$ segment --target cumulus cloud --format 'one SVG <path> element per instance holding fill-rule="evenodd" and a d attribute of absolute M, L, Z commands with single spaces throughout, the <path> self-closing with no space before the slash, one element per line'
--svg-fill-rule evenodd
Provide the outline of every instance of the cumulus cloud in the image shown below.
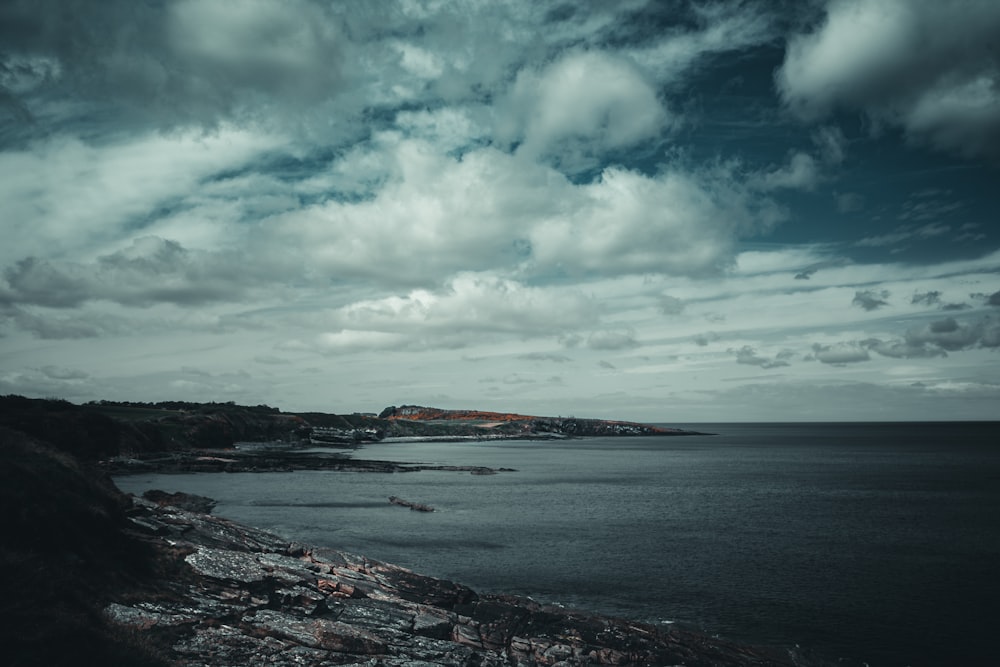
<path fill-rule="evenodd" d="M 889 305 L 887 299 L 890 295 L 889 291 L 884 289 L 880 290 L 869 289 L 857 291 L 851 303 L 860 307 L 867 311 L 871 311 Z"/>
<path fill-rule="evenodd" d="M 924 293 L 915 293 L 911 299 L 911 304 L 934 305 L 941 303 L 941 292 L 936 290 L 932 290 Z"/>
<path fill-rule="evenodd" d="M 625 331 L 615 330 L 605 330 L 592 333 L 587 340 L 587 346 L 595 350 L 605 350 L 603 351 L 631 349 L 639 346 L 640 344 L 635 338 L 634 332 L 626 330 Z"/>
<path fill-rule="evenodd" d="M 49 313 L 40 314 L 20 307 L 0 305 L 0 322 L 9 329 L 25 331 L 43 340 L 78 340 L 128 332 L 128 327 L 117 318 L 86 313 L 75 313 L 67 315 L 53 315 Z"/>
<path fill-rule="evenodd" d="M 505 101 L 501 104 L 495 135 L 499 141 L 517 145 L 518 152 L 531 157 L 556 156 L 565 165 L 600 152 L 628 147 L 659 134 L 668 122 L 669 116 L 650 81 L 629 61 L 617 55 L 596 51 L 570 52 L 542 70 L 527 69 L 520 72 Z"/>
<path fill-rule="evenodd" d="M 930 345 L 948 351 L 956 351 L 979 346 L 993 348 L 1000 345 L 1000 321 L 995 318 L 984 318 L 972 321 L 960 321 L 950 317 L 932 321 L 925 325 L 908 330 L 905 337 L 908 344 L 915 346 L 923 346 Z"/>
<path fill-rule="evenodd" d="M 82 380 L 91 377 L 88 373 L 77 369 L 73 369 L 51 365 L 47 365 L 39 369 L 47 378 L 58 380 Z"/>
<path fill-rule="evenodd" d="M 788 165 L 763 173 L 757 180 L 757 185 L 765 190 L 786 189 L 796 189 L 811 190 L 815 188 L 820 177 L 819 168 L 814 158 L 809 154 L 802 152 L 796 152 L 790 156 Z"/>
<path fill-rule="evenodd" d="M 733 241 L 742 234 L 768 229 L 784 218 L 785 212 L 772 201 L 756 196 L 732 180 L 730 173 L 694 175 L 671 170 L 653 178 L 621 168 L 607 168 L 597 182 L 579 188 L 577 201 L 585 204 L 569 215 L 542 221 L 530 233 L 534 258 L 543 265 L 558 267 L 572 273 L 662 273 L 678 275 L 695 275 L 716 272 L 733 261 Z"/>
<path fill-rule="evenodd" d="M 19 243 L 0 245 L 0 266 L 30 256 L 79 256 L 101 253 L 121 240 L 151 226 L 168 227 L 174 240 L 212 246 L 226 235 L 227 223 L 238 221 L 241 216 L 223 217 L 218 210 L 199 210 L 195 221 L 177 223 L 182 211 L 198 207 L 200 198 L 209 198 L 213 188 L 203 189 L 204 184 L 220 172 L 239 170 L 277 145 L 275 137 L 235 129 L 221 130 L 208 136 L 192 131 L 165 134 L 141 132 L 126 139 L 119 137 L 94 142 L 58 135 L 23 148 L 0 152 L 0 197 L 5 203 L 5 230 L 19 238 Z M 239 192 L 253 200 L 253 192 Z"/>
<path fill-rule="evenodd" d="M 681 299 L 665 294 L 661 294 L 657 299 L 660 312 L 665 315 L 677 315 L 683 312 L 684 308 L 684 303 Z"/>
<path fill-rule="evenodd" d="M 694 341 L 698 346 L 705 347 L 711 343 L 720 340 L 721 336 L 714 332 L 707 332 L 699 334 L 694 337 Z"/>
<path fill-rule="evenodd" d="M 341 349 L 348 346 L 360 347 L 365 344 L 364 332 L 378 332 L 371 340 L 379 347 L 455 347 L 467 344 L 470 339 L 492 335 L 515 334 L 526 338 L 557 335 L 597 322 L 598 313 L 595 303 L 577 289 L 537 288 L 488 274 L 460 274 L 451 280 L 447 287 L 438 291 L 414 290 L 404 295 L 358 301 L 338 308 L 325 315 L 326 325 L 342 328 L 325 339 L 325 346 Z"/>
<path fill-rule="evenodd" d="M 145 4 L 117 0 L 95 3 L 84 0 L 35 0 L 6 3 L 0 36 L 11 51 L 56 63 L 44 83 L 57 88 L 64 86 L 94 101 L 112 99 L 161 122 L 199 122 L 213 125 L 226 115 L 251 112 L 264 106 L 292 109 L 298 104 L 335 94 L 340 80 L 340 34 L 335 14 L 310 1 L 239 0 L 225 3 L 198 0 Z"/>
<path fill-rule="evenodd" d="M 69 262 L 56 264 L 47 260 L 30 257 L 19 261 L 5 270 L 3 276 L 6 286 L 0 285 L 0 302 L 56 308 L 71 308 L 90 301 L 104 300 L 131 306 L 146 307 L 156 303 L 195 305 L 220 301 L 239 301 L 244 297 L 247 284 L 252 278 L 244 271 L 240 258 L 230 255 L 189 251 L 176 242 L 150 236 L 136 239 L 128 246 L 112 254 L 100 257 L 92 265 Z"/>
<path fill-rule="evenodd" d="M 55 307 L 69 307 L 78 305 L 89 297 L 90 290 L 82 277 L 53 267 L 49 262 L 32 257 L 28 257 L 7 268 L 4 272 L 6 287 L 0 294 L 0 299 L 9 304 L 20 303 L 31 303 Z"/>
<path fill-rule="evenodd" d="M 899 359 L 918 358 L 927 358 L 947 356 L 945 350 L 906 340 L 892 340 L 886 341 L 876 338 L 869 338 L 859 342 L 859 345 L 882 356 Z"/>
<path fill-rule="evenodd" d="M 5 242 L 0 245 L 0 334 L 11 351 L 0 368 L 0 385 L 32 390 L 161 392 L 216 399 L 221 394 L 320 409 L 405 391 L 401 401 L 475 395 L 477 377 L 490 376 L 494 397 L 549 393 L 546 400 L 637 409 L 636 394 L 664 399 L 663 369 L 690 397 L 730 379 L 734 361 L 779 385 L 793 377 L 846 375 L 821 364 L 797 365 L 793 373 L 772 372 L 803 358 L 811 342 L 873 327 L 866 340 L 814 349 L 811 357 L 835 365 L 872 357 L 982 356 L 998 337 L 993 321 L 926 315 L 969 290 L 976 306 L 994 302 L 996 255 L 935 266 L 848 264 L 859 249 L 922 244 L 919 251 L 945 251 L 942 239 L 992 238 L 983 208 L 968 195 L 980 172 L 942 172 L 940 190 L 900 192 L 910 175 L 874 185 L 855 180 L 875 153 L 896 165 L 891 132 L 874 144 L 839 130 L 835 109 L 865 110 L 873 127 L 897 123 L 915 138 L 960 144 L 973 121 L 952 137 L 933 128 L 964 113 L 956 102 L 990 97 L 970 56 L 967 76 L 890 80 L 903 91 L 956 90 L 920 108 L 921 95 L 854 96 L 851 87 L 811 88 L 795 77 L 795 62 L 811 65 L 809 46 L 862 0 L 800 4 L 734 0 L 565 4 L 560 0 L 471 3 L 292 0 L 181 0 L 138 4 L 121 0 L 11 0 L 0 4 L 0 175 Z M 773 47 L 790 26 L 806 25 L 788 53 L 784 101 L 815 126 L 795 129 L 773 106 Z M 348 362 L 365 381 L 316 386 L 317 378 Z M 820 225 L 865 225 L 869 239 L 847 247 L 843 231 Z M 823 202 L 867 217 L 812 215 Z M 884 3 L 888 10 L 924 15 L 929 4 Z M 888 290 L 914 298 L 873 316 L 888 300 Z M 873 377 L 885 367 L 870 363 L 852 374 Z M 267 381 L 239 376 L 238 368 L 255 368 Z M 543 378 L 547 364 L 558 364 L 563 378 Z M 859 55 L 841 49 L 842 63 L 848 71 Z M 765 236 L 791 219 L 787 235 Z M 830 183 L 851 174 L 839 194 Z M 462 359 L 477 360 L 475 378 Z"/>
<path fill-rule="evenodd" d="M 989 316 L 981 318 L 961 321 L 951 317 L 933 320 L 925 324 L 909 328 L 901 339 L 885 341 L 877 338 L 866 339 L 860 342 L 861 347 L 890 358 L 924 358 L 946 356 L 948 352 L 955 352 L 979 348 L 991 349 L 1000 347 L 1000 321 L 994 317 Z"/>
<path fill-rule="evenodd" d="M 779 353 L 775 358 L 769 358 L 761 355 L 751 346 L 747 345 L 735 351 L 737 363 L 741 364 L 757 366 L 761 368 L 768 369 L 789 366 L 788 355 Z"/>
<path fill-rule="evenodd" d="M 571 358 L 565 355 L 554 353 L 548 353 L 535 352 L 523 354 L 518 356 L 519 359 L 531 361 L 547 361 L 557 363 L 565 363 L 571 361 Z"/>
<path fill-rule="evenodd" d="M 679 166 L 651 176 L 619 167 L 608 167 L 594 182 L 575 184 L 557 170 L 490 147 L 472 150 L 459 157 L 444 154 L 427 142 L 386 134 L 375 148 L 384 155 L 383 184 L 372 197 L 361 201 L 333 200 L 273 218 L 265 229 L 276 245 L 298 243 L 303 256 L 334 275 L 402 284 L 429 284 L 448 272 L 496 270 L 519 271 L 540 280 L 556 275 L 616 275 L 642 273 L 683 275 L 715 273 L 732 262 L 736 238 L 774 227 L 786 214 L 777 204 L 742 185 L 730 169 L 688 172 Z"/>
<path fill-rule="evenodd" d="M 990 0 L 970 0 L 959 3 L 943 3 L 932 0 L 828 0 L 823 22 L 789 40 L 784 62 L 777 74 L 778 88 L 786 105 L 805 119 L 819 119 L 839 108 L 864 110 L 874 121 L 901 126 L 911 138 L 945 150 L 971 155 L 1000 155 L 1000 45 L 995 37 L 1000 31 L 1000 6 Z"/>
<path fill-rule="evenodd" d="M 819 361 L 825 364 L 838 365 L 843 365 L 865 361 L 867 361 L 871 358 L 866 349 L 858 345 L 849 344 L 827 345 L 817 343 L 812 346 L 814 358 Z"/>

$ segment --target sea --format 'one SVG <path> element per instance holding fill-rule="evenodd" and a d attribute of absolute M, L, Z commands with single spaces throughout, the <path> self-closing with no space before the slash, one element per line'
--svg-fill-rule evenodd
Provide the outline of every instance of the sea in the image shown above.
<path fill-rule="evenodd" d="M 758 644 L 805 647 L 827 657 L 875 667 L 1000 664 L 1000 423 L 770 423 L 668 424 L 713 435 L 542 441 L 412 442 L 375 443 L 347 452 L 355 458 L 515 469 L 489 476 L 452 471 L 389 473 L 341 472 L 146 474 L 115 478 L 121 490 L 137 493 L 152 488 L 201 494 L 218 499 L 216 514 L 270 530 L 293 540 L 357 553 L 467 585 L 480 592 L 526 595 L 538 601 L 660 624 L 678 623 L 710 634 Z M 388 502 L 389 495 L 432 506 L 434 513 L 415 512 Z"/>

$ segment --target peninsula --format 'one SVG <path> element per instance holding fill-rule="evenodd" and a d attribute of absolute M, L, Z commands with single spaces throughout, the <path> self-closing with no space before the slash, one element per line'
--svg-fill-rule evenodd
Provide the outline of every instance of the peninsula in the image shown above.
<path fill-rule="evenodd" d="M 267 405 L 247 406 L 225 403 L 95 401 L 80 406 L 63 400 L 0 396 L 0 424 L 42 439 L 87 460 L 97 461 L 111 475 L 138 472 L 256 472 L 305 470 L 349 470 L 379 472 L 401 472 L 425 469 L 457 469 L 479 474 L 497 472 L 490 469 L 431 466 L 359 459 L 346 451 L 368 442 L 381 442 L 520 439 L 536 440 L 590 437 L 643 437 L 700 435 L 691 431 L 623 421 L 569 417 L 546 417 L 472 410 L 452 410 L 410 405 L 388 407 L 379 414 L 351 413 L 285 412 Z"/>

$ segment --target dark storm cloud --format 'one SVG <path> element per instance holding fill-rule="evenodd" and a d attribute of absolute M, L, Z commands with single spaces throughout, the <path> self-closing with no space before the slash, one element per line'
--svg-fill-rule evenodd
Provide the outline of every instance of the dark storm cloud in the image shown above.
<path fill-rule="evenodd" d="M 164 123 L 194 121 L 213 125 L 223 115 L 243 111 L 267 98 L 267 103 L 287 108 L 326 97 L 336 91 L 340 78 L 339 41 L 335 18 L 320 4 L 304 0 L 276 3 L 254 0 L 220 3 L 209 0 L 182 0 L 166 3 L 133 2 L 129 0 L 12 0 L 0 9 L 0 60 L 8 70 L 16 63 L 47 63 L 50 71 L 25 93 L 59 90 L 96 102 L 121 102 Z"/>
<path fill-rule="evenodd" d="M 747 345 L 735 351 L 737 363 L 747 365 L 757 366 L 761 368 L 768 369 L 789 366 L 790 364 L 787 360 L 787 355 L 780 354 L 772 359 L 759 355 L 753 347 Z"/>
<path fill-rule="evenodd" d="M 870 290 L 856 291 L 852 304 L 860 307 L 867 311 L 875 310 L 889 304 L 886 300 L 889 296 L 889 290 Z"/>
<path fill-rule="evenodd" d="M 944 150 L 970 155 L 1000 156 L 1000 86 L 1000 5 L 994 0 L 966 0 L 962 2 L 940 2 L 936 0 L 828 0 L 824 20 L 789 39 L 785 60 L 776 77 L 781 96 L 793 111 L 805 119 L 819 119 L 838 109 L 864 111 L 877 125 L 886 123 L 901 126 L 911 138 Z"/>

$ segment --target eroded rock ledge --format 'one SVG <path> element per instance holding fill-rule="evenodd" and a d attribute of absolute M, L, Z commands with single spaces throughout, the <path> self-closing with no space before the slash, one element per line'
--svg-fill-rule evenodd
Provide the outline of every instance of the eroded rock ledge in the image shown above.
<path fill-rule="evenodd" d="M 181 574 L 154 591 L 125 596 L 107 605 L 104 613 L 112 623 L 140 632 L 178 665 L 373 665 L 417 667 L 424 665 L 693 665 L 817 665 L 792 651 L 741 646 L 671 626 L 659 627 L 542 606 L 528 599 L 478 594 L 465 586 L 416 574 L 406 569 L 334 550 L 290 543 L 270 533 L 164 503 L 171 499 L 184 506 L 183 495 L 160 494 L 155 503 L 138 497 L 129 513 L 130 531 L 140 534 L 166 559 L 174 559 Z"/>

